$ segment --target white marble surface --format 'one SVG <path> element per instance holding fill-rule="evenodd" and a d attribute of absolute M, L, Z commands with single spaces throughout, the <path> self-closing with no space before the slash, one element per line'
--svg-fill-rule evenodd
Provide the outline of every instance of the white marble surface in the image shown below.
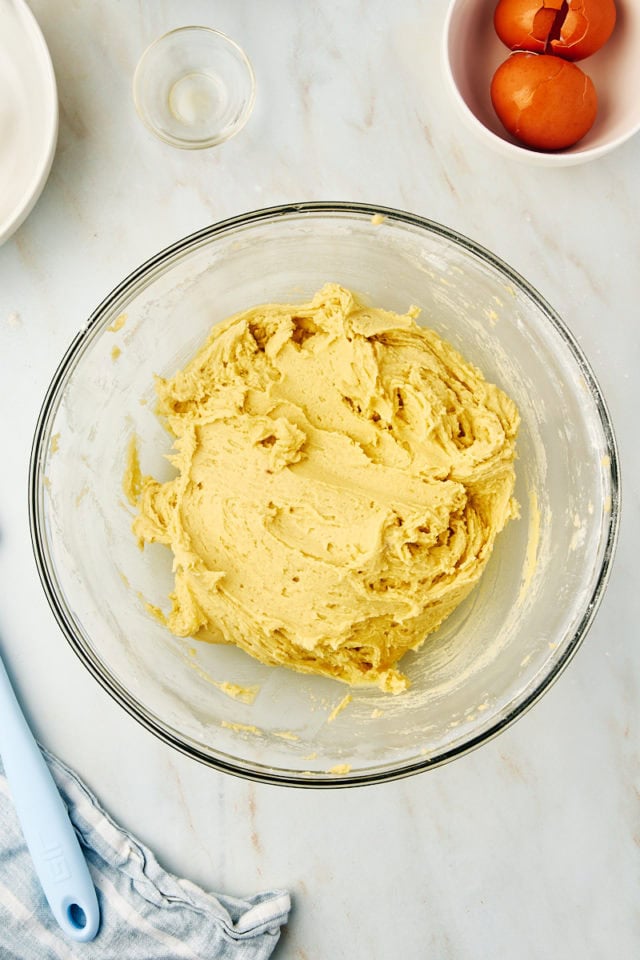
<path fill-rule="evenodd" d="M 639 136 L 605 159 L 580 167 L 551 170 L 512 164 L 480 146 L 457 120 L 441 80 L 438 54 L 445 0 L 327 0 L 217 1 L 32 0 L 58 75 L 61 114 L 59 147 L 47 189 L 26 223 L 0 250 L 0 383 L 4 448 L 0 481 L 0 631 L 3 651 L 39 738 L 80 772 L 114 816 L 152 846 L 165 866 L 208 887 L 240 894 L 275 885 L 291 889 L 295 911 L 275 955 L 279 960 L 541 958 L 632 958 L 640 952 L 639 871 L 640 823 L 638 577 L 635 549 L 640 537 L 640 463 L 637 438 L 640 264 Z M 620 444 L 625 495 L 620 543 L 611 583 L 595 625 L 569 670 L 533 710 L 491 744 L 441 769 L 396 784 L 347 791 L 309 792 L 249 784 L 206 769 L 164 746 L 125 714 L 82 668 L 53 621 L 37 577 L 29 539 L 26 485 L 31 436 L 47 384 L 70 339 L 103 296 L 139 262 L 173 240 L 222 217 L 260 206 L 301 199 L 353 199 L 398 206 L 446 223 L 491 248 L 531 280 L 566 319 L 591 360 L 610 404 Z M 226 31 L 244 46 L 256 67 L 258 94 L 255 112 L 238 138 L 212 151 L 179 152 L 155 140 L 137 121 L 130 95 L 131 74 L 144 45 L 168 28 L 187 23 L 206 23 Z"/>

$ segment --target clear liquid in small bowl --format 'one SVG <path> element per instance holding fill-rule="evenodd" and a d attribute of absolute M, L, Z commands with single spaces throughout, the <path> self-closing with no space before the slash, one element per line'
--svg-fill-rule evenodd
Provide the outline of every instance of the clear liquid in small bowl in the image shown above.
<path fill-rule="evenodd" d="M 178 122 L 188 128 L 193 135 L 201 131 L 205 135 L 224 118 L 228 105 L 228 92 L 225 84 L 218 76 L 207 72 L 191 72 L 180 77 L 171 87 L 168 100 L 170 112 Z"/>

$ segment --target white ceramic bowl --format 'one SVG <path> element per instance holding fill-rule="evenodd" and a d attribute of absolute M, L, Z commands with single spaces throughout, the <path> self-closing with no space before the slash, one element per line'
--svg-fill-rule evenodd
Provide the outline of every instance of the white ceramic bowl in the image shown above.
<path fill-rule="evenodd" d="M 0 123 L 0 245 L 24 222 L 40 195 L 48 178 L 56 147 L 58 126 L 58 109 L 56 81 L 48 49 L 38 25 L 24 0 L 11 0 L 0 5 Z"/>
<path fill-rule="evenodd" d="M 583 139 L 573 146 L 562 151 L 551 153 L 533 150 L 519 143 L 504 129 L 493 108 L 490 97 L 490 83 L 495 70 L 510 55 L 510 51 L 495 34 L 492 17 L 498 0 L 452 0 L 446 17 L 442 53 L 445 78 L 462 118 L 485 144 L 507 157 L 536 165 L 557 167 L 577 164 L 603 156 L 622 144 L 640 130 L 640 3 L 636 0 L 616 0 L 617 21 L 613 36 L 601 50 L 578 64 L 591 78 L 596 86 L 599 102 L 598 116 L 592 128 Z"/>

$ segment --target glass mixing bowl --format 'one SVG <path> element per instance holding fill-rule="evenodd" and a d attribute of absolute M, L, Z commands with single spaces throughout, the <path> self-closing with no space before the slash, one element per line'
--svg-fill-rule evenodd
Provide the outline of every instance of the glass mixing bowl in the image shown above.
<path fill-rule="evenodd" d="M 87 668 L 124 708 L 162 739 L 191 756 L 221 770 L 264 781 L 307 786 L 343 786 L 382 781 L 425 770 L 474 748 L 513 722 L 548 688 L 575 652 L 593 618 L 605 588 L 616 537 L 619 504 L 617 451 L 605 403 L 587 361 L 559 317 L 528 283 L 489 252 L 445 227 L 406 213 L 356 204 L 310 203 L 258 211 L 211 226 L 171 246 L 138 269 L 104 300 L 72 343 L 49 387 L 35 434 L 30 473 L 30 507 L 34 551 L 46 594 L 63 632 Z M 422 308 L 421 321 L 445 337 L 516 401 L 522 417 L 518 446 L 516 494 L 522 514 L 499 535 L 492 558 L 477 588 L 420 650 L 402 659 L 412 687 L 398 697 L 358 688 L 345 708 L 330 718 L 349 690 L 339 682 L 262 665 L 238 649 L 175 638 L 147 612 L 146 602 L 166 609 L 173 583 L 170 552 L 159 544 L 139 550 L 130 531 L 133 514 L 121 490 L 127 448 L 133 433 L 139 438 L 143 471 L 167 479 L 170 438 L 154 414 L 154 375 L 171 376 L 198 348 L 213 324 L 254 304 L 307 299 L 329 279 L 350 287 L 374 304 L 402 312 L 414 303 Z M 260 687 L 253 704 L 231 696 L 229 684 Z"/>

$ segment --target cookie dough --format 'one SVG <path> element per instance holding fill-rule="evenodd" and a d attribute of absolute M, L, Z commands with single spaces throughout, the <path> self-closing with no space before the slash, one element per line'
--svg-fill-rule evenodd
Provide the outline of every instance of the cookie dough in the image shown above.
<path fill-rule="evenodd" d="M 165 543 L 174 554 L 175 585 L 165 623 L 174 634 L 217 643 L 234 643 L 263 662 L 397 693 L 409 684 L 396 665 L 406 651 L 418 648 L 471 591 L 484 570 L 499 532 L 518 511 L 513 498 L 515 443 L 519 419 L 515 404 L 435 333 L 416 324 L 417 307 L 402 315 L 365 305 L 349 290 L 329 283 L 307 304 L 256 306 L 215 327 L 195 357 L 171 379 L 157 380 L 158 410 L 174 440 L 175 477 L 165 483 L 141 474 L 134 450 L 125 475 L 125 488 L 138 512 L 132 527 L 139 541 Z"/>

